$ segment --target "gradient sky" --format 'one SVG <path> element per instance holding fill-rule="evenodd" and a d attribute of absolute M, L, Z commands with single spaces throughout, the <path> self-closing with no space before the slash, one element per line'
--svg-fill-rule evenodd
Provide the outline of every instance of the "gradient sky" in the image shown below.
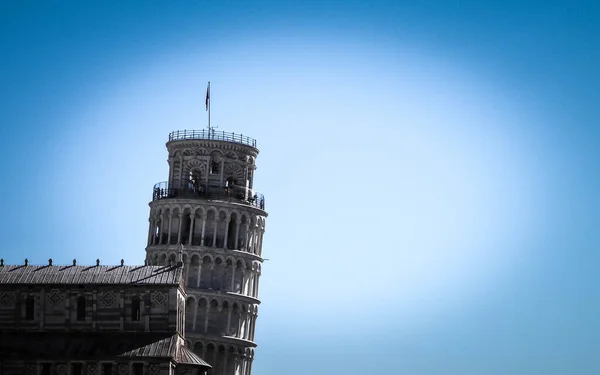
<path fill-rule="evenodd" d="M 261 284 L 261 305 L 256 337 L 259 344 L 253 370 L 254 375 L 341 374 L 479 375 L 600 374 L 600 197 L 600 125 L 600 2 L 596 1 L 237 1 L 92 1 L 0 1 L 0 142 L 3 207 L 1 256 L 8 263 L 45 263 L 51 256 L 56 263 L 94 263 L 143 262 L 152 185 L 167 178 L 165 141 L 170 130 L 205 128 L 204 98 L 207 80 L 211 81 L 212 125 L 256 138 L 260 149 L 255 186 L 265 194 L 269 214 L 263 251 L 266 258 Z"/>

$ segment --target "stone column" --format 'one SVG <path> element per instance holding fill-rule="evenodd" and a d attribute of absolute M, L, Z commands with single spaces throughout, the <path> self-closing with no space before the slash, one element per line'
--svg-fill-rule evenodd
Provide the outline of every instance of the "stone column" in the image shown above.
<path fill-rule="evenodd" d="M 232 311 L 232 307 L 229 307 L 228 310 L 228 318 L 227 323 L 226 336 L 229 336 L 231 331 L 230 329 L 231 317 Z"/>
<path fill-rule="evenodd" d="M 191 212 L 190 213 L 190 231 L 188 241 L 188 245 L 192 245 L 192 242 L 195 224 L 195 213 Z"/>
<path fill-rule="evenodd" d="M 237 267 L 235 263 L 233 263 L 232 266 L 233 270 L 231 280 L 231 286 L 230 291 L 235 293 L 235 276 L 237 271 Z"/>
<path fill-rule="evenodd" d="M 196 287 L 199 288 L 200 288 L 201 278 L 201 273 L 203 261 L 203 259 L 200 259 L 198 267 L 197 279 L 197 283 Z"/>
<path fill-rule="evenodd" d="M 254 297 L 257 298 L 258 298 L 259 284 L 259 280 L 260 274 L 257 270 L 256 277 L 255 288 L 255 292 Z"/>
<path fill-rule="evenodd" d="M 210 268 L 209 280 L 209 284 L 210 284 L 208 289 L 213 290 L 213 281 L 215 264 L 211 259 Z"/>
<path fill-rule="evenodd" d="M 149 218 L 149 230 L 148 237 L 147 246 L 151 246 L 152 244 L 153 238 L 152 233 L 153 235 L 153 226 L 154 222 L 153 218 Z"/>
<path fill-rule="evenodd" d="M 183 227 L 182 223 L 183 217 L 183 213 L 181 213 L 179 214 L 179 218 L 178 233 L 177 244 L 181 244 L 182 228 Z"/>
<path fill-rule="evenodd" d="M 207 301 L 206 312 L 204 326 L 204 333 L 207 333 L 208 329 L 208 322 L 210 315 L 211 306 L 211 302 L 209 301 Z"/>
<path fill-rule="evenodd" d="M 223 249 L 227 249 L 228 230 L 229 228 L 230 219 L 226 219 L 225 222 L 224 240 L 223 245 Z"/>
<path fill-rule="evenodd" d="M 217 216 L 218 214 L 219 213 L 215 214 L 214 224 L 213 235 L 213 240 L 212 247 L 214 248 L 216 247 L 217 239 L 218 226 L 220 221 L 220 218 Z"/>
<path fill-rule="evenodd" d="M 162 245 L 163 244 L 162 241 L 164 230 L 165 223 L 164 222 L 164 214 L 161 214 L 160 217 L 160 224 L 159 231 L 158 236 L 159 234 L 158 244 Z"/>
<path fill-rule="evenodd" d="M 205 234 L 206 219 L 206 215 L 203 215 L 202 218 L 202 222 L 201 239 L 201 246 L 204 246 Z"/>
<path fill-rule="evenodd" d="M 184 263 L 184 269 L 183 267 L 184 277 L 184 284 L 186 288 L 188 286 L 188 282 L 191 269 L 190 266 L 191 261 L 190 258 L 187 258 Z"/>
<path fill-rule="evenodd" d="M 170 244 L 171 235 L 172 231 L 172 217 L 173 215 L 170 208 L 169 214 L 168 227 L 167 240 L 167 244 Z"/>

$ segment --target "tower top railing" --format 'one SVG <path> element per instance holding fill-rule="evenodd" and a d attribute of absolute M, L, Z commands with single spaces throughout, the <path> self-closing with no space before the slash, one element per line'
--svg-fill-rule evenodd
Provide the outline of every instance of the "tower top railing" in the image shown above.
<path fill-rule="evenodd" d="M 210 140 L 215 140 L 238 143 L 250 146 L 256 148 L 256 140 L 242 134 L 238 134 L 231 132 L 219 131 L 204 129 L 200 130 L 181 130 L 169 132 L 169 141 L 201 139 Z"/>
<path fill-rule="evenodd" d="M 265 211 L 265 198 L 263 194 L 255 190 L 239 186 L 227 186 L 223 187 L 217 186 L 211 186 L 202 184 L 196 185 L 191 181 L 186 185 L 176 188 L 169 186 L 168 181 L 163 181 L 155 184 L 153 188 L 153 194 L 152 199 L 153 201 L 166 198 L 196 198 L 210 200 L 218 200 L 239 203 L 252 206 Z"/>

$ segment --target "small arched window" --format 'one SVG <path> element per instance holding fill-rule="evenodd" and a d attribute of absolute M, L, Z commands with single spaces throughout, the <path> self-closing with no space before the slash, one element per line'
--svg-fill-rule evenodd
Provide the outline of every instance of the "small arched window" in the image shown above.
<path fill-rule="evenodd" d="M 136 296 L 132 298 L 131 316 L 131 320 L 134 321 L 139 321 L 141 316 L 141 303 L 140 298 Z"/>
<path fill-rule="evenodd" d="M 81 296 L 77 298 L 77 321 L 85 321 L 86 309 L 86 300 L 84 296 Z"/>
<path fill-rule="evenodd" d="M 26 299 L 25 304 L 25 319 L 28 320 L 34 320 L 34 314 L 35 304 L 34 297 L 29 295 Z"/>
<path fill-rule="evenodd" d="M 216 174 L 220 173 L 220 163 L 216 161 L 212 161 L 210 165 L 210 174 Z"/>

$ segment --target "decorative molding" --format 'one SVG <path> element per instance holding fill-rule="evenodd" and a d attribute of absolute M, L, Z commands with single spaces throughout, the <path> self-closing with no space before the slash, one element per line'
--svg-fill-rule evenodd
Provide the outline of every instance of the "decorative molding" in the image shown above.
<path fill-rule="evenodd" d="M 97 375 L 98 373 L 98 368 L 97 364 L 92 364 L 88 363 L 86 366 L 86 369 L 87 375 Z"/>
<path fill-rule="evenodd" d="M 109 307 L 113 305 L 116 300 L 116 297 L 112 291 L 107 291 L 102 295 L 101 299 L 105 307 Z"/>
<path fill-rule="evenodd" d="M 0 293 L 0 306 L 3 307 L 12 307 L 14 304 L 15 299 L 14 292 L 9 292 L 5 291 L 5 292 Z"/>
<path fill-rule="evenodd" d="M 127 375 L 128 373 L 128 365 L 123 363 L 118 365 L 118 374 L 121 375 Z"/>
<path fill-rule="evenodd" d="M 53 306 L 59 305 L 63 300 L 64 298 L 63 293 L 58 289 L 52 289 L 47 295 L 47 301 Z"/>
<path fill-rule="evenodd" d="M 206 149 L 208 154 L 212 154 L 212 152 L 216 150 L 225 153 L 227 149 L 233 151 L 239 154 L 252 156 L 254 158 L 258 156 L 258 151 L 255 147 L 239 143 L 218 141 L 202 139 L 198 139 L 194 140 L 182 140 L 174 141 L 167 145 L 168 150 L 170 154 L 174 154 L 178 151 L 182 152 L 187 149 L 202 148 Z"/>
<path fill-rule="evenodd" d="M 228 177 L 232 176 L 238 180 L 238 184 L 244 184 L 245 182 L 243 181 L 244 173 L 242 166 L 236 163 L 227 163 L 225 164 L 224 173 L 224 177 Z"/>
<path fill-rule="evenodd" d="M 167 298 L 163 292 L 159 291 L 155 292 L 153 292 L 151 296 L 152 302 L 157 305 L 164 305 L 167 300 Z"/>
<path fill-rule="evenodd" d="M 205 174 L 207 170 L 207 164 L 205 160 L 196 159 L 192 159 L 188 161 L 187 161 L 184 166 L 184 174 L 188 173 L 192 170 L 198 170 L 203 174 Z"/>
<path fill-rule="evenodd" d="M 150 364 L 149 367 L 149 374 L 152 375 L 158 375 L 160 372 L 160 366 L 156 364 Z"/>

